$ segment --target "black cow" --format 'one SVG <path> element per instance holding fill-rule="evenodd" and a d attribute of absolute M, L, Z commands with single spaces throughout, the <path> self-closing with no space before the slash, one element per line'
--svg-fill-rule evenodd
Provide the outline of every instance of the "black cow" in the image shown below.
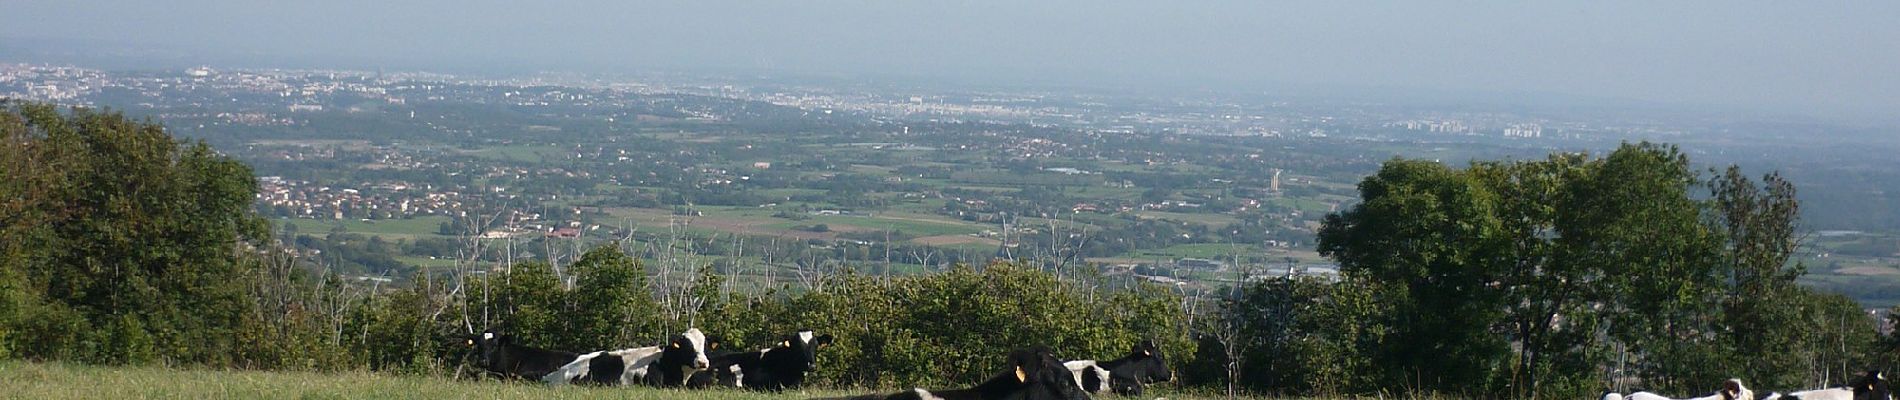
<path fill-rule="evenodd" d="M 477 355 L 477 365 L 490 373 L 504 378 L 538 380 L 575 360 L 578 356 L 574 353 L 536 348 L 515 343 L 515 339 L 512 335 L 499 334 L 492 330 L 486 330 L 480 336 L 468 338 L 467 342 L 475 347 Z"/>
<path fill-rule="evenodd" d="M 711 368 L 693 375 L 691 386 L 700 387 L 713 385 L 734 386 L 755 390 L 778 391 L 800 387 L 808 372 L 816 368 L 816 350 L 831 344 L 833 340 L 832 335 L 815 335 L 813 331 L 802 329 L 795 333 L 783 336 L 774 347 L 750 352 L 723 354 L 712 358 Z"/>
<path fill-rule="evenodd" d="M 732 387 L 739 387 L 740 369 L 738 365 L 746 356 L 756 356 L 756 352 L 742 352 L 720 351 L 709 354 L 709 368 L 705 370 L 696 372 L 689 377 L 686 385 L 688 388 L 701 389 L 717 386 Z"/>
<path fill-rule="evenodd" d="M 1110 389 L 1121 395 L 1140 395 L 1143 391 L 1144 385 L 1155 382 L 1174 380 L 1162 353 L 1152 341 L 1145 340 L 1133 346 L 1128 354 L 1120 358 L 1103 362 L 1088 360 L 1071 361 L 1064 363 L 1066 369 L 1071 371 L 1075 380 L 1084 391 L 1098 394 Z"/>
<path fill-rule="evenodd" d="M 642 384 L 664 387 L 683 386 L 694 372 L 705 369 L 711 364 L 706 355 L 706 348 L 717 348 L 718 342 L 709 340 L 696 328 L 672 337 L 667 346 L 654 346 L 588 353 L 579 356 L 541 379 L 553 386 L 581 382 L 605 385 L 621 385 Z"/>
<path fill-rule="evenodd" d="M 1088 394 L 1080 391 L 1071 374 L 1044 346 L 1013 351 L 1009 357 L 1010 370 L 969 389 L 939 390 L 914 389 L 909 391 L 892 394 L 874 394 L 845 398 L 849 400 L 1074 400 L 1086 400 L 1090 398 Z"/>

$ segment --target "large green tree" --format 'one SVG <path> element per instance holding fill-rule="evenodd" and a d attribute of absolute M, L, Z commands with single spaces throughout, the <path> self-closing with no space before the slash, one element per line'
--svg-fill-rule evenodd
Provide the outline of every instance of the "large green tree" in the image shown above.
<path fill-rule="evenodd" d="M 567 268 L 574 276 L 574 285 L 568 297 L 568 313 L 565 318 L 568 335 L 562 348 L 595 349 L 626 347 L 662 337 L 659 321 L 659 307 L 651 294 L 644 268 L 634 260 L 614 247 L 602 246 L 587 252 Z"/>
<path fill-rule="evenodd" d="M 250 306 L 244 279 L 256 270 L 241 259 L 267 236 L 267 223 L 250 212 L 256 185 L 249 168 L 200 144 L 175 140 L 158 124 L 129 119 L 118 113 L 76 109 L 64 113 L 51 105 L 11 104 L 0 116 L 0 255 L 0 282 L 19 299 L 15 319 L 0 330 L 14 353 L 35 358 L 74 358 L 109 363 L 159 361 L 229 363 L 239 348 L 235 339 Z"/>
<path fill-rule="evenodd" d="M 1373 358 L 1376 372 L 1410 390 L 1472 394 L 1507 393 L 1513 397 L 1560 397 L 1586 394 L 1604 388 L 1603 367 L 1618 348 L 1626 369 L 1654 389 L 1701 392 L 1731 376 L 1771 385 L 1795 385 L 1816 376 L 1840 376 L 1840 369 L 1803 368 L 1825 360 L 1842 360 L 1871 339 L 1864 330 L 1818 328 L 1814 315 L 1838 315 L 1852 306 L 1794 284 L 1803 268 L 1789 262 L 1796 243 L 1798 209 L 1792 184 L 1771 173 L 1757 183 L 1733 168 L 1704 177 L 1673 145 L 1626 144 L 1602 158 L 1560 153 L 1539 161 L 1480 162 L 1459 170 L 1428 161 L 1394 160 L 1359 185 L 1363 203 L 1327 218 L 1319 235 L 1321 253 L 1338 260 L 1348 280 L 1370 286 L 1389 310 L 1375 320 L 1391 332 Z M 1797 352 L 1764 352 L 1759 349 L 1811 349 Z"/>
<path fill-rule="evenodd" d="M 1379 298 L 1393 309 L 1380 318 L 1393 332 L 1375 357 L 1376 372 L 1392 382 L 1404 382 L 1415 391 L 1468 392 L 1488 390 L 1503 370 L 1510 347 L 1503 337 L 1492 333 L 1505 319 L 1507 291 L 1498 286 L 1508 272 L 1509 241 L 1498 212 L 1500 196 L 1471 175 L 1429 161 L 1393 161 L 1359 185 L 1364 202 L 1342 213 L 1328 216 L 1320 233 L 1320 251 L 1338 261 L 1347 276 L 1380 284 Z"/>

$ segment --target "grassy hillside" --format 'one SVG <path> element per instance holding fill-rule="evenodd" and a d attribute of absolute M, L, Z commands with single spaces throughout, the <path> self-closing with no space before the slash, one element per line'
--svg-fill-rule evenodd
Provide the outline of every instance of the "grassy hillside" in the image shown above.
<path fill-rule="evenodd" d="M 101 367 L 51 363 L 0 362 L 0 382 L 7 382 L 7 388 L 0 397 L 31 399 L 153 398 L 170 399 L 243 398 L 304 398 L 327 399 L 357 398 L 399 399 L 489 398 L 578 399 L 669 399 L 688 398 L 734 400 L 806 398 L 810 396 L 837 395 L 842 392 L 819 392 L 773 395 L 733 391 L 700 391 L 688 392 L 653 389 L 592 388 L 574 387 L 550 388 L 541 385 L 492 381 L 457 381 L 436 377 L 393 376 L 358 372 L 327 374 L 321 373 L 183 370 L 154 367 Z"/>
<path fill-rule="evenodd" d="M 318 399 L 362 399 L 529 398 L 541 400 L 573 399 L 657 399 L 772 400 L 860 394 L 864 392 L 808 391 L 768 394 L 729 390 L 682 391 L 645 388 L 601 388 L 571 387 L 551 388 L 536 384 L 492 381 L 458 381 L 435 377 L 397 376 L 358 372 L 332 373 L 185 370 L 156 367 L 103 367 L 53 363 L 0 362 L 0 382 L 5 382 L 0 398 L 39 399 L 103 399 L 142 398 L 167 399 L 283 398 Z M 1156 393 L 1163 397 L 1174 399 L 1185 397 Z"/>

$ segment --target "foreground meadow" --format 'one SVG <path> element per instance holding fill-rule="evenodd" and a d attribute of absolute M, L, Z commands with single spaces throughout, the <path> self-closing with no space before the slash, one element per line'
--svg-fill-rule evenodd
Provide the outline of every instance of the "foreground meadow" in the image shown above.
<path fill-rule="evenodd" d="M 673 399 L 762 400 L 800 399 L 860 394 L 864 391 L 818 390 L 768 394 L 729 390 L 686 391 L 645 388 L 598 388 L 576 387 L 549 388 L 541 385 L 492 381 L 458 381 L 437 377 L 399 376 L 361 372 L 323 373 L 300 372 L 227 371 L 149 367 L 104 367 L 54 363 L 0 362 L 0 399 L 195 399 L 492 399 L 515 398 L 543 400 L 576 399 Z M 1155 393 L 1142 398 L 1195 398 L 1166 393 Z"/>

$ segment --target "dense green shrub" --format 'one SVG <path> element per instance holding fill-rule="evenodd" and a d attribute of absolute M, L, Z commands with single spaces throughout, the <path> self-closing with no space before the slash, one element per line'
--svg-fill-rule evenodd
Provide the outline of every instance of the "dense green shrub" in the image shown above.
<path fill-rule="evenodd" d="M 12 353 L 35 358 L 73 358 L 104 363 L 138 363 L 162 360 L 228 365 L 238 345 L 234 334 L 252 304 L 246 299 L 244 249 L 265 244 L 267 224 L 249 211 L 257 186 L 247 166 L 213 151 L 205 144 L 176 141 L 157 124 L 135 121 L 116 113 L 75 109 L 65 114 L 50 105 L 12 105 L 0 118 L 0 205 L 0 266 L 7 269 L 7 291 L 33 298 L 19 311 L 24 313 L 3 330 L 23 332 L 9 341 Z"/>

